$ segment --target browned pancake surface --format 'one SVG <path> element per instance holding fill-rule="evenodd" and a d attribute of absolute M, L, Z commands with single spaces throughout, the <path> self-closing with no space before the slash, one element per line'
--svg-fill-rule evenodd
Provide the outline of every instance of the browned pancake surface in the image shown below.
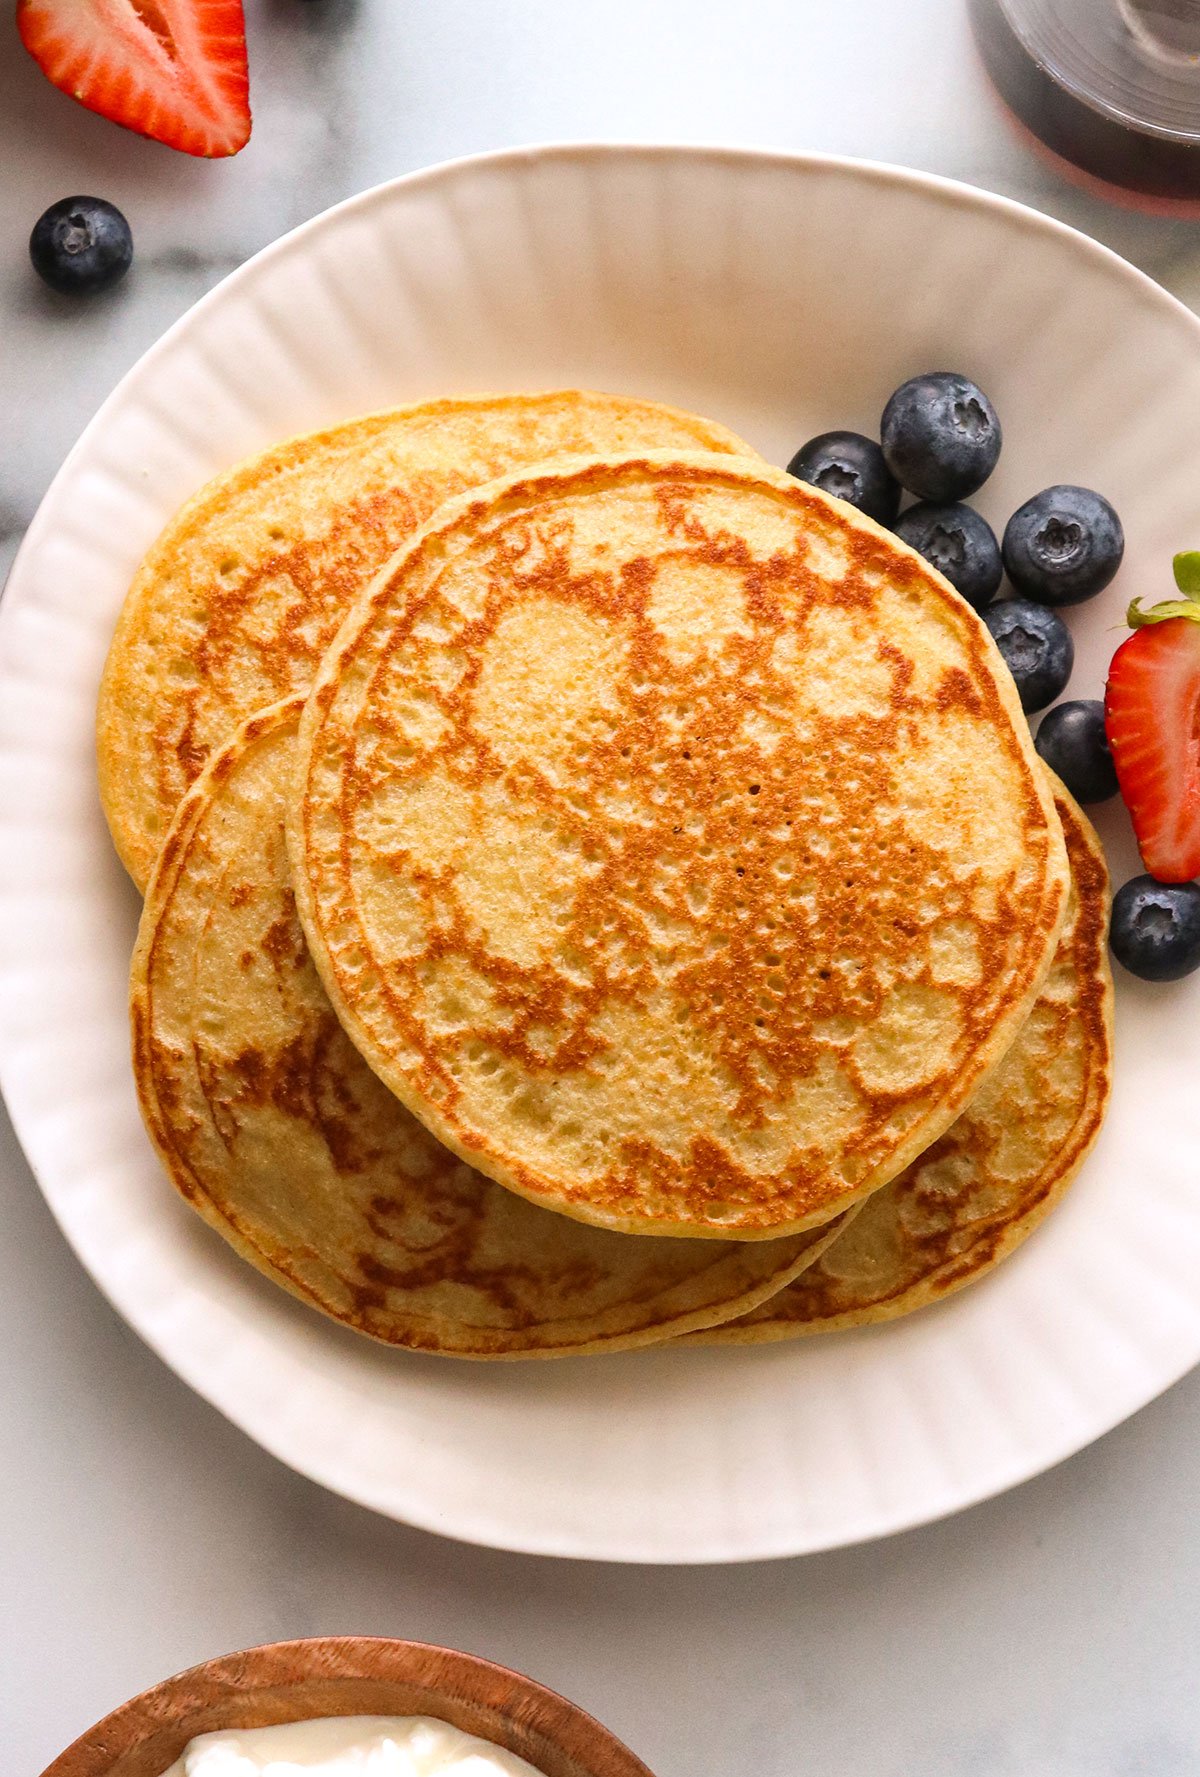
<path fill-rule="evenodd" d="M 751 1312 L 700 1337 L 706 1342 L 751 1343 L 843 1328 L 908 1314 L 982 1277 L 1026 1239 L 1049 1213 L 1071 1183 L 1099 1134 L 1112 1086 L 1112 980 L 1108 957 L 1109 884 L 1102 849 L 1088 819 L 1059 784 L 1055 788 L 1074 879 L 1071 898 L 1055 961 L 1029 1018 L 1004 1060 L 951 1129 L 903 1173 L 868 1201 L 848 1228 L 805 1274 Z"/>
<path fill-rule="evenodd" d="M 338 1014 L 373 1067 L 443 1141 L 509 1188 L 573 1216 L 623 1231 L 761 1239 L 819 1224 L 891 1178 L 948 1125 L 1013 1039 L 1050 962 L 1068 888 L 1061 830 L 1007 672 L 979 619 L 917 555 L 843 505 L 766 468 L 704 455 L 584 463 L 501 484 L 447 506 L 372 587 L 326 657 L 305 714 L 291 833 L 299 911 Z"/>

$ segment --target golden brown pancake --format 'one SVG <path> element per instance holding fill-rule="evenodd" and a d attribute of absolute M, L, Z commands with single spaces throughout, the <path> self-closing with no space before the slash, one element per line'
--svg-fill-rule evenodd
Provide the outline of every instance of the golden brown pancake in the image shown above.
<path fill-rule="evenodd" d="M 1071 862 L 1073 889 L 1055 961 L 1026 1024 L 1007 1055 L 954 1126 L 898 1178 L 874 1195 L 829 1249 L 805 1273 L 753 1312 L 694 1338 L 715 1343 L 754 1343 L 828 1331 L 906 1315 L 979 1279 L 1026 1240 L 1065 1193 L 1097 1138 L 1108 1103 L 1112 1081 L 1112 980 L 1107 947 L 1109 882 L 1100 842 L 1085 815 L 1056 780 L 1056 798 Z"/>
<path fill-rule="evenodd" d="M 630 1233 L 760 1240 L 817 1226 L 886 1183 L 944 1131 L 1015 1037 L 1050 966 L 1069 879 L 1060 823 L 1008 673 L 980 620 L 922 558 L 847 506 L 764 466 L 710 455 L 656 455 L 550 466 L 449 503 L 373 583 L 323 661 L 305 713 L 289 832 L 299 913 L 337 1015 L 374 1070 L 443 1142 L 511 1190 L 584 1221 Z"/>
<path fill-rule="evenodd" d="M 480 1176 L 438 1144 L 377 1079 L 341 1031 L 307 953 L 289 889 L 282 806 L 293 763 L 297 701 L 253 718 L 187 792 L 148 890 L 133 967 L 131 995 L 135 1070 L 145 1121 L 169 1175 L 191 1205 L 259 1270 L 343 1324 L 399 1346 L 470 1357 L 545 1356 L 641 1345 L 728 1316 L 779 1288 L 837 1232 L 835 1228 L 766 1245 L 634 1240 L 540 1210 Z"/>
<path fill-rule="evenodd" d="M 651 401 L 580 391 L 444 400 L 368 417 L 283 443 L 208 482 L 168 525 L 139 568 L 119 619 L 101 686 L 97 730 L 101 795 L 116 847 L 138 886 L 144 887 L 174 808 L 209 756 L 255 711 L 310 684 L 317 663 L 349 606 L 371 576 L 448 496 L 534 462 L 568 453 L 667 447 L 754 454 L 737 436 L 706 420 Z"/>

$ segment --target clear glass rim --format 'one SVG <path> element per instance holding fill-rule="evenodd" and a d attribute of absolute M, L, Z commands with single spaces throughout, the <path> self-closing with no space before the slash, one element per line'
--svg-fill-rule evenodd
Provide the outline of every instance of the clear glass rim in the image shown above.
<path fill-rule="evenodd" d="M 1098 116 L 1132 133 L 1186 148 L 1200 148 L 1200 116 L 1194 128 L 1183 127 L 1147 117 L 1100 93 L 1087 83 L 1078 70 L 1063 63 L 1061 43 L 1052 35 L 1045 35 L 1044 7 L 1034 10 L 1025 6 L 1025 0 L 988 0 L 1010 30 L 1017 44 L 1035 67 L 1040 69 L 1072 99 Z M 1197 96 L 1200 100 L 1200 61 L 1194 64 L 1176 59 L 1170 64 L 1176 72 L 1182 67 L 1195 67 Z M 1117 0 L 1111 0 L 1115 12 Z"/>

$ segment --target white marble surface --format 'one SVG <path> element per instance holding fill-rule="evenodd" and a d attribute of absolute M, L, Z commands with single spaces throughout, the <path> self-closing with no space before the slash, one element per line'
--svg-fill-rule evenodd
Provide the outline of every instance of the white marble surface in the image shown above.
<path fill-rule="evenodd" d="M 95 1716 L 167 1672 L 233 1646 L 300 1633 L 383 1632 L 450 1642 L 522 1667 L 596 1711 L 666 1777 L 792 1777 L 809 1770 L 849 1777 L 1174 1777 L 1200 1770 L 1200 1539 L 1195 1508 L 1200 1467 L 1200 1378 L 1192 1378 L 1066 1467 L 955 1520 L 878 1545 L 808 1560 L 730 1570 L 635 1570 L 533 1560 L 461 1547 L 374 1518 L 281 1469 L 179 1384 L 116 1319 L 64 1247 L 7 1129 L 0 1136 L 0 1745 L 5 1773 L 30 1777 Z M 330 203 L 378 180 L 449 156 L 521 142 L 570 138 L 722 141 L 856 153 L 940 171 L 1013 195 L 1085 228 L 1200 303 L 1200 226 L 1109 207 L 1065 183 L 1014 135 L 977 70 L 958 0 L 604 0 L 249 0 L 256 128 L 252 146 L 231 164 L 197 164 L 110 128 L 49 89 L 0 21 L 0 573 L 69 445 L 121 373 L 192 301 L 253 250 Z M 138 244 L 137 270 L 113 299 L 74 309 L 40 290 L 24 258 L 28 229 L 46 203 L 82 189 L 110 197 L 128 212 Z"/>

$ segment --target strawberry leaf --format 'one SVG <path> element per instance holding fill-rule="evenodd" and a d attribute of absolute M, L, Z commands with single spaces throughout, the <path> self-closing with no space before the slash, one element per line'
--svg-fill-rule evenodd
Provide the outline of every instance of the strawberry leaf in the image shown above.
<path fill-rule="evenodd" d="M 1141 598 L 1134 598 L 1128 607 L 1126 621 L 1131 628 L 1137 629 L 1178 618 L 1184 618 L 1200 624 L 1200 599 L 1191 597 L 1175 600 L 1163 601 L 1146 610 L 1141 609 Z"/>

